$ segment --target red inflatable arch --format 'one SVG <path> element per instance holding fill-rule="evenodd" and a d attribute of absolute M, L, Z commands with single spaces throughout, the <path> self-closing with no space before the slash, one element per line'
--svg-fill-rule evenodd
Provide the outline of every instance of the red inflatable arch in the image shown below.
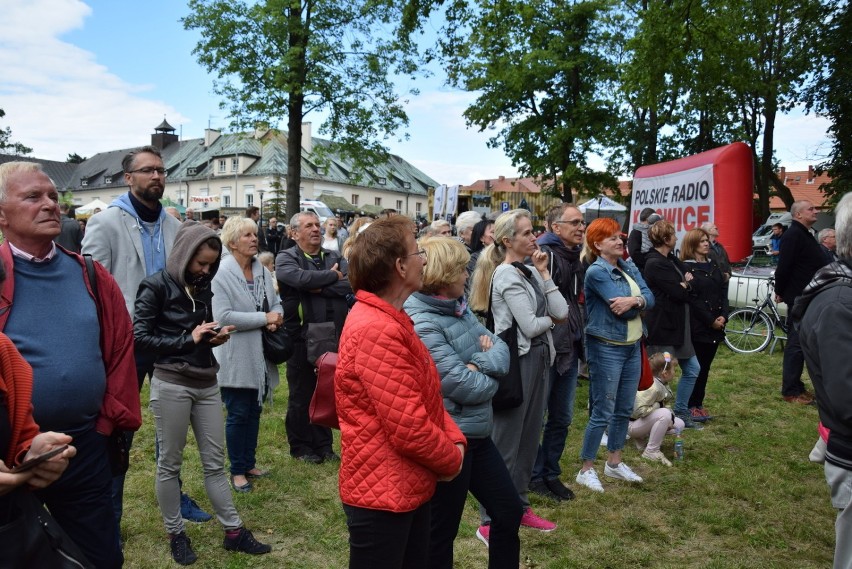
<path fill-rule="evenodd" d="M 686 232 L 710 221 L 714 222 L 720 231 L 719 240 L 725 247 L 732 262 L 740 261 L 752 253 L 751 229 L 752 225 L 753 177 L 752 152 L 747 144 L 738 142 L 729 145 L 677 160 L 639 168 L 634 175 L 630 222 L 630 229 L 637 221 L 642 208 L 650 207 L 674 224 L 680 240 Z"/>

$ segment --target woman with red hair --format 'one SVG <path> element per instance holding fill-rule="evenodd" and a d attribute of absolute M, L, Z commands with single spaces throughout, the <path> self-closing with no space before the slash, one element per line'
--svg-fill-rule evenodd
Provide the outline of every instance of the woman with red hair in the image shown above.
<path fill-rule="evenodd" d="M 641 372 L 641 352 L 640 341 L 643 334 L 642 311 L 653 306 L 654 297 L 633 262 L 622 259 L 624 247 L 618 222 L 609 218 L 600 218 L 593 221 L 586 230 L 586 253 L 591 264 L 586 272 L 584 286 L 587 312 L 586 341 L 590 375 L 591 415 L 585 431 L 581 455 L 583 465 L 576 479 L 578 483 L 598 492 L 604 491 L 594 468 L 594 464 L 604 431 L 608 432 L 608 457 L 604 472 L 606 476 L 631 482 L 643 482 L 641 478 L 620 460 Z"/>

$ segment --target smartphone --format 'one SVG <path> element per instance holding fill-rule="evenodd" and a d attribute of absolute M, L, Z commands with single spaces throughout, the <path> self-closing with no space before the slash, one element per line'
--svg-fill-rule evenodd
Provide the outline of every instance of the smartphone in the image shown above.
<path fill-rule="evenodd" d="M 68 448 L 68 445 L 66 444 L 34 457 L 24 462 L 20 465 L 12 469 L 12 473 L 20 473 L 31 469 L 37 465 L 58 455 Z"/>

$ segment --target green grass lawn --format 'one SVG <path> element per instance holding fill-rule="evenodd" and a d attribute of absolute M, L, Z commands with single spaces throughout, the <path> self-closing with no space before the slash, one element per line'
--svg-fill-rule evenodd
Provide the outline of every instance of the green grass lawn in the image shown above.
<path fill-rule="evenodd" d="M 629 440 L 623 459 L 646 480 L 639 487 L 605 479 L 599 469 L 606 491 L 600 495 L 579 487 L 573 480 L 579 467 L 578 454 L 587 417 L 588 382 L 581 381 L 577 394 L 577 409 L 562 462 L 564 478 L 576 492 L 577 499 L 559 505 L 532 497 L 536 512 L 558 523 L 557 531 L 547 534 L 521 529 L 523 566 L 539 568 L 610 568 L 633 567 L 676 568 L 822 568 L 831 566 L 834 543 L 834 515 L 821 466 L 808 462 L 807 456 L 816 439 L 817 408 L 784 403 L 780 398 L 781 352 L 737 356 L 722 346 L 711 373 L 706 405 L 716 417 L 702 432 L 685 432 L 685 460 L 671 468 L 643 461 Z M 273 553 L 258 557 L 227 553 L 222 547 L 222 530 L 215 520 L 204 524 L 188 524 L 187 532 L 199 557 L 196 567 L 342 568 L 347 566 L 347 532 L 337 490 L 336 464 L 308 465 L 290 459 L 285 434 L 286 384 L 276 391 L 274 406 L 263 411 L 258 456 L 259 466 L 273 470 L 271 476 L 256 482 L 253 494 L 234 494 L 237 510 L 258 538 L 273 545 Z M 153 419 L 147 409 L 147 386 L 143 394 L 144 424 L 136 438 L 125 493 L 124 530 L 126 567 L 174 567 L 154 494 Z M 474 501 L 469 499 L 455 546 L 457 568 L 479 568 L 487 565 L 487 550 L 474 536 L 479 517 Z M 183 473 L 184 487 L 209 512 L 194 440 L 189 439 Z M 670 439 L 662 448 L 669 457 L 672 452 Z"/>

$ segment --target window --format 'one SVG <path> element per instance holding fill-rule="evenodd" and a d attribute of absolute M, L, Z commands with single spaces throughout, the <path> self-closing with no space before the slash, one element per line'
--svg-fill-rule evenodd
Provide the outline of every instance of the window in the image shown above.
<path fill-rule="evenodd" d="M 359 204 L 359 195 L 357 194 L 352 194 L 351 196 L 351 200 L 350 200 L 353 206 L 358 206 Z"/>
<path fill-rule="evenodd" d="M 81 187 L 87 187 L 88 183 L 88 180 L 86 179 L 81 179 L 80 184 Z"/>
<path fill-rule="evenodd" d="M 403 182 L 403 188 L 406 189 L 411 189 L 411 185 L 410 182 Z"/>
<path fill-rule="evenodd" d="M 197 168 L 195 167 L 188 167 L 186 171 L 187 176 L 193 176 L 197 175 Z"/>
<path fill-rule="evenodd" d="M 111 176 L 104 176 L 104 183 L 107 184 L 112 184 L 113 180 L 113 177 Z"/>
<path fill-rule="evenodd" d="M 232 160 L 231 171 L 234 172 L 238 172 L 239 168 L 239 159 L 237 158 L 233 158 Z"/>
<path fill-rule="evenodd" d="M 227 172 L 226 167 L 227 169 L 227 161 L 224 159 L 219 159 L 218 162 L 218 172 L 221 173 L 225 173 Z"/>
<path fill-rule="evenodd" d="M 374 205 L 377 206 L 381 206 L 382 204 L 382 198 L 380 197 L 375 197 L 374 200 Z"/>
<path fill-rule="evenodd" d="M 378 180 L 378 184 L 382 185 L 386 185 L 387 183 L 387 179 L 384 177 L 379 177 Z"/>
<path fill-rule="evenodd" d="M 422 203 L 420 202 L 416 202 L 415 205 L 415 211 L 417 214 L 421 214 L 422 210 Z"/>
<path fill-rule="evenodd" d="M 231 187 L 224 187 L 220 189 L 221 203 L 222 207 L 231 207 Z"/>
<path fill-rule="evenodd" d="M 402 212 L 403 208 L 403 204 L 402 200 L 396 200 L 396 208 L 395 208 L 398 212 Z"/>
<path fill-rule="evenodd" d="M 246 195 L 246 207 L 252 207 L 254 204 L 254 195 L 250 193 Z"/>

